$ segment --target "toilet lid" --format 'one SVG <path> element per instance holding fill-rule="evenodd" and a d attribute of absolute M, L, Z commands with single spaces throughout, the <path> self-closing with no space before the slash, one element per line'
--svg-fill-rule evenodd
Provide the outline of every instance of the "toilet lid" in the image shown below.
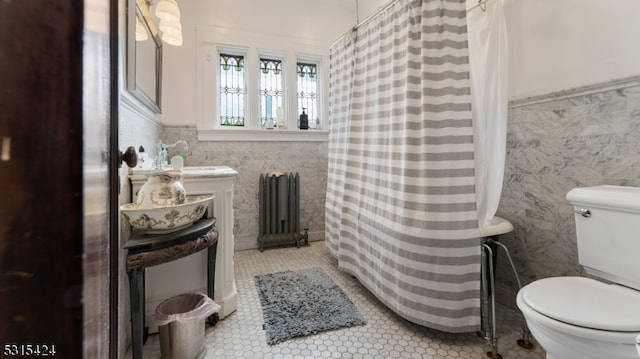
<path fill-rule="evenodd" d="M 548 317 L 570 324 L 595 329 L 611 331 L 624 331 L 635 332 L 640 331 L 640 292 L 622 286 L 606 284 L 592 279 L 580 277 L 558 277 L 542 279 L 534 282 L 523 288 L 522 297 L 529 306 L 538 312 Z"/>

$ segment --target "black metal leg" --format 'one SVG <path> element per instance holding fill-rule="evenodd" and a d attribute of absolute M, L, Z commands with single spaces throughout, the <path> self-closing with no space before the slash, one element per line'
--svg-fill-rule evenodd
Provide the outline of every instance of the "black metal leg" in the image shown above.
<path fill-rule="evenodd" d="M 132 236 L 129 240 L 129 244 L 124 247 L 128 249 L 127 260 L 127 274 L 129 278 L 132 352 L 133 359 L 143 359 L 143 348 L 148 336 L 148 329 L 145 325 L 145 267 L 158 265 L 167 262 L 189 255 L 209 247 L 208 254 L 208 293 L 213 299 L 215 284 L 215 272 L 217 248 L 217 236 L 210 232 L 215 229 L 215 219 L 205 219 L 184 230 L 181 235 L 173 234 L 155 237 L 163 244 L 155 247 L 149 247 L 149 239 L 145 236 Z M 199 240 L 203 235 L 203 231 L 210 235 L 202 241 L 191 243 L 187 242 Z M 210 323 L 214 324 L 220 316 L 216 315 L 209 318 Z M 154 240 L 155 245 L 159 243 Z"/>
<path fill-rule="evenodd" d="M 128 272 L 129 279 L 130 297 L 131 323 L 132 349 L 133 359 L 142 359 L 143 354 L 142 346 L 143 348 L 144 324 L 144 270 L 137 269 Z"/>
<path fill-rule="evenodd" d="M 207 272 L 207 282 L 208 286 L 207 293 L 210 298 L 214 299 L 215 279 L 216 258 L 217 254 L 217 239 L 208 249 Z M 218 313 L 215 313 L 207 318 L 207 322 L 212 326 L 216 324 L 219 319 Z"/>
<path fill-rule="evenodd" d="M 143 345 L 146 344 L 149 334 L 149 329 L 146 325 L 146 278 L 145 269 L 143 268 L 139 271 L 141 271 L 140 280 L 141 284 L 140 285 L 141 307 L 141 313 L 140 317 L 143 329 L 143 342 L 142 340 Z"/>

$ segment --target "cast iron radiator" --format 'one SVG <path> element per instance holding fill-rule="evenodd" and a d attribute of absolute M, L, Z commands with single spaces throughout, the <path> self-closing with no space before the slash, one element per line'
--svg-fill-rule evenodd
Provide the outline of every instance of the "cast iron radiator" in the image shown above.
<path fill-rule="evenodd" d="M 300 179 L 298 173 L 273 173 L 271 174 L 261 174 L 259 181 L 259 227 L 258 242 L 261 252 L 266 247 L 287 245 L 294 244 L 299 247 L 302 244 L 308 244 L 308 235 L 305 228 L 305 234 L 301 233 L 300 222 Z"/>

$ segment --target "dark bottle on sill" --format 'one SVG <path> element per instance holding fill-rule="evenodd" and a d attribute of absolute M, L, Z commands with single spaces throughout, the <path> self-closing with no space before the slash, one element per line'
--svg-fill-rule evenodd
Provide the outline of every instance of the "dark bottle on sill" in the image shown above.
<path fill-rule="evenodd" d="M 308 121 L 308 116 L 305 112 L 306 109 L 304 107 L 299 119 L 300 124 L 299 127 L 302 130 L 306 130 L 309 128 Z"/>

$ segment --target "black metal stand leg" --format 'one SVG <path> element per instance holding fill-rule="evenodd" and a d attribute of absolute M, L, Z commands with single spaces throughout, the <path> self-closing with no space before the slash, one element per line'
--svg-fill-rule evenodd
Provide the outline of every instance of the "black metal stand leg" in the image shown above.
<path fill-rule="evenodd" d="M 139 269 L 128 272 L 129 279 L 130 297 L 131 323 L 132 349 L 133 359 L 142 359 L 143 355 L 144 327 L 144 270 L 137 270 Z"/>
<path fill-rule="evenodd" d="M 142 340 L 143 345 L 146 344 L 149 334 L 149 328 L 146 324 L 146 275 L 144 267 L 141 271 L 141 276 L 140 280 L 141 284 L 140 286 L 141 306 L 141 316 L 140 316 L 142 324 L 143 330 L 143 342 Z"/>
<path fill-rule="evenodd" d="M 207 293 L 210 298 L 214 299 L 215 279 L 216 258 L 217 254 L 217 241 L 208 248 L 207 271 L 207 275 L 208 291 Z M 207 318 L 207 322 L 212 326 L 216 324 L 219 319 L 219 313 L 215 313 Z"/>
<path fill-rule="evenodd" d="M 488 255 L 483 243 L 481 246 L 481 294 L 480 299 L 481 307 L 480 305 L 481 319 L 481 327 L 478 335 L 489 341 L 491 338 L 491 323 L 490 319 L 489 296 L 489 290 L 488 267 L 489 269 L 488 260 L 489 262 Z"/>

